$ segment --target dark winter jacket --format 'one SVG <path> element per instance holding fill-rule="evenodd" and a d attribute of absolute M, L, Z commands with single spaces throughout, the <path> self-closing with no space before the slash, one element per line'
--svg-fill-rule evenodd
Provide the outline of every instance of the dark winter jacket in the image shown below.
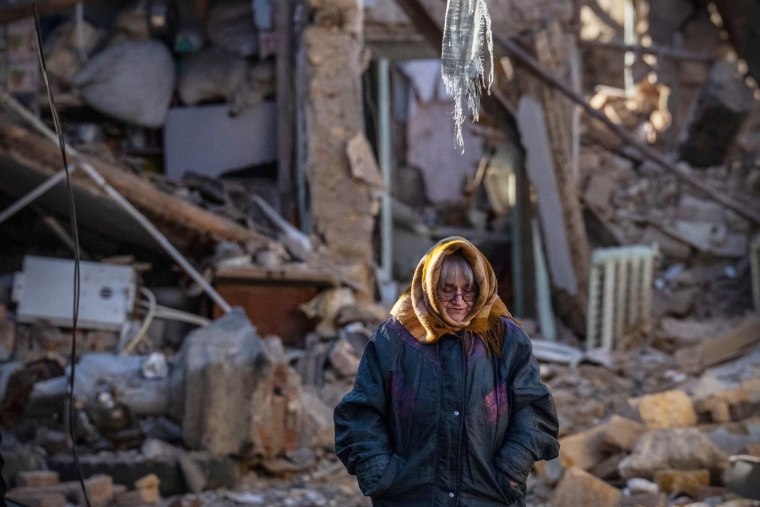
<path fill-rule="evenodd" d="M 468 353 L 464 339 L 451 333 L 432 344 L 424 344 L 414 339 L 396 319 L 391 318 L 379 327 L 364 352 L 353 389 L 341 401 L 334 411 L 336 452 L 351 474 L 355 474 L 364 494 L 371 497 L 375 506 L 520 506 L 525 504 L 525 480 L 535 461 L 558 456 L 558 425 L 553 400 L 547 387 L 542 383 L 529 338 L 512 320 L 504 318 L 505 336 L 501 357 L 488 356 L 481 342 L 475 339 Z M 510 486 L 510 479 L 518 483 L 520 488 Z"/>

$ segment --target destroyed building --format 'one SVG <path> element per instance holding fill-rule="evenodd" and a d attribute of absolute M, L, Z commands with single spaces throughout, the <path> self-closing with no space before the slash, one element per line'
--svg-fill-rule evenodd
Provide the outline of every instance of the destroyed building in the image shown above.
<path fill-rule="evenodd" d="M 760 56 L 760 7 L 752 0 L 485 0 L 493 22 L 494 82 L 481 101 L 479 120 L 463 124 L 463 150 L 456 145 L 452 101 L 440 76 L 446 0 L 146 0 L 127 4 L 102 0 L 39 0 L 37 24 L 32 2 L 0 0 L 0 452 L 9 499 L 25 505 L 85 505 L 78 467 L 93 505 L 369 505 L 333 454 L 332 408 L 352 384 L 363 348 L 429 246 L 448 235 L 466 236 L 490 257 L 499 279 L 501 296 L 529 334 L 560 416 L 560 458 L 535 465 L 527 484 L 531 506 L 760 506 Z M 38 61 L 37 36 L 43 42 L 44 70 Z M 56 123 L 65 142 L 66 172 Z"/>

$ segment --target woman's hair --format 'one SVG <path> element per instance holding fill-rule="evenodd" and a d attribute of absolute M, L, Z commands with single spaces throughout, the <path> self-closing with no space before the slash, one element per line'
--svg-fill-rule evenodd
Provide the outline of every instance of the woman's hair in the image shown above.
<path fill-rule="evenodd" d="M 466 259 L 459 251 L 455 253 L 447 256 L 442 261 L 437 290 L 442 288 L 446 281 L 453 279 L 460 278 L 465 280 L 467 287 L 474 290 L 478 289 L 474 279 L 475 279 L 472 267 Z"/>

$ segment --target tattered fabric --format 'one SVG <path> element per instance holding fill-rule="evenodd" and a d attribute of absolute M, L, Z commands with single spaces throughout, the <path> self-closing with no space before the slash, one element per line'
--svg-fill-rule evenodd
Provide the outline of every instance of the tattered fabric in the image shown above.
<path fill-rule="evenodd" d="M 482 87 L 488 91 L 493 80 L 493 48 L 491 22 L 485 0 L 447 0 L 442 50 L 442 77 L 447 90 L 454 98 L 454 118 L 456 133 L 456 146 L 463 149 L 462 125 L 464 121 L 464 103 L 465 99 L 475 122 L 478 118 L 478 114 Z M 488 78 L 485 77 L 483 43 L 485 42 L 489 61 Z"/>

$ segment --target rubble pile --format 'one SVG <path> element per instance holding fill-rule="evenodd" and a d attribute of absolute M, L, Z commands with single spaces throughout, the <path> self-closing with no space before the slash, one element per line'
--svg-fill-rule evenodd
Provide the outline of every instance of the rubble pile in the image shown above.
<path fill-rule="evenodd" d="M 680 340 L 693 340 L 687 354 L 671 354 L 649 344 L 624 353 L 615 353 L 613 363 L 605 366 L 585 362 L 576 367 L 552 364 L 542 364 L 544 377 L 552 389 L 560 416 L 560 458 L 537 465 L 530 480 L 535 503 L 555 506 L 714 505 L 755 505 L 760 492 L 756 478 L 760 437 L 760 321 L 754 314 L 738 320 L 712 319 L 708 321 L 683 320 Z M 715 362 L 694 349 L 706 346 L 724 352 L 741 340 L 752 345 L 733 354 L 740 358 L 726 361 L 727 353 Z M 705 336 L 697 338 L 699 331 L 707 332 Z"/>
<path fill-rule="evenodd" d="M 75 358 L 70 358 L 71 326 L 47 304 L 26 315 L 10 293 L 34 289 L 28 272 L 25 287 L 12 274 L 30 236 L 27 222 L 11 223 L 9 237 L 26 239 L 0 257 L 0 307 L 0 446 L 10 498 L 30 506 L 84 505 L 77 468 L 81 468 L 92 505 L 189 507 L 247 505 L 370 505 L 334 455 L 333 407 L 352 386 L 362 352 L 375 326 L 387 316 L 387 287 L 370 287 L 373 244 L 358 237 L 372 232 L 382 186 L 368 138 L 335 122 L 361 123 L 361 12 L 341 1 L 314 2 L 315 24 L 308 33 L 307 58 L 323 66 L 307 87 L 317 100 L 313 128 L 309 156 L 336 172 L 310 169 L 321 243 L 292 226 L 285 195 L 273 183 L 273 158 L 231 177 L 221 165 L 201 174 L 153 173 L 150 129 L 166 125 L 178 99 L 182 108 L 213 104 L 229 120 L 270 102 L 276 87 L 271 57 L 278 42 L 262 14 L 271 2 L 224 2 L 208 12 L 198 26 L 148 25 L 143 8 L 124 10 L 106 32 L 87 23 L 62 25 L 46 43 L 50 70 L 62 95 L 79 87 L 77 99 L 110 119 L 74 125 L 67 134 L 82 160 L 92 164 L 201 268 L 232 308 L 221 308 L 172 264 L 142 261 L 143 255 L 120 256 L 124 246 L 157 253 L 103 197 L 102 190 L 79 173 L 74 177 L 98 225 L 89 258 L 97 269 L 130 266 L 135 275 L 118 294 L 130 302 L 106 325 L 92 325 L 105 310 L 80 322 Z M 522 128 L 500 132 L 492 109 L 485 116 L 495 123 L 468 132 L 467 142 L 489 147 L 481 161 L 468 146 L 476 174 L 457 166 L 454 178 L 440 178 L 437 126 L 451 108 L 437 96 L 416 102 L 418 116 L 402 135 L 423 139 L 396 174 L 393 208 L 394 274 L 409 272 L 437 235 L 475 235 L 496 252 L 498 273 L 508 272 L 507 251 L 520 239 L 523 261 L 535 272 L 535 319 L 523 319 L 560 418 L 560 458 L 536 464 L 527 484 L 529 505 L 537 507 L 747 507 L 760 505 L 760 303 L 750 280 L 760 277 L 758 226 L 752 219 L 760 201 L 760 111 L 757 88 L 744 78 L 757 70 L 732 53 L 711 17 L 732 12 L 724 1 L 684 16 L 679 2 L 650 2 L 648 18 L 655 46 L 627 47 L 615 40 L 624 27 L 598 2 L 591 0 L 581 10 L 582 81 L 589 104 L 638 140 L 666 155 L 662 164 L 588 115 L 579 114 L 577 128 L 571 128 L 571 111 L 545 83 L 531 82 L 502 58 L 499 72 L 518 76 L 496 101 Z M 610 347 L 584 348 L 582 297 L 587 284 L 586 247 L 653 246 L 651 318 L 613 337 Z M 510 30 L 523 33 L 551 79 L 562 74 L 573 16 L 569 0 L 512 2 L 521 15 L 509 17 Z M 0 120 L 0 157 L 10 181 L 24 165 L 41 177 L 59 170 L 57 146 L 16 124 L 11 114 Z M 523 151 L 543 153 L 557 171 L 535 166 L 517 176 Z M 422 90 L 432 67 L 402 64 L 398 71 Z M 645 51 L 630 71 L 633 87 L 620 88 L 624 51 Z M 389 30 L 402 23 L 418 45 L 424 40 L 397 8 Z M 571 276 L 576 294 L 557 295 L 558 274 Z M 113 302 L 112 285 L 105 292 L 88 278 L 82 288 Z M 515 195 L 524 186 L 525 223 L 517 224 Z M 340 53 L 352 62 L 350 85 L 342 81 Z M 42 218 L 64 243 L 72 240 L 54 219 Z M 29 252 L 55 254 L 63 248 L 34 243 Z M 724 205 L 715 196 L 728 196 L 745 214 Z M 68 435 L 74 420 L 78 464 Z M 511 145 L 521 131 L 542 133 Z M 130 124 L 112 136 L 114 119 Z M 706 189 L 697 189 L 681 176 L 697 178 Z M 568 234 L 552 237 L 547 222 Z M 384 31 L 375 24 L 371 36 L 382 39 Z M 545 220 L 530 233 L 532 216 Z M 119 76 L 149 83 L 118 83 Z M 603 27 L 588 31 L 593 16 Z M 75 376 L 72 405 L 68 381 Z M 374 14 L 390 7 L 380 0 Z M 30 299 L 52 298 L 49 290 Z M 738 36 L 727 18 L 731 39 Z M 335 93 L 344 84 L 352 93 Z"/>
<path fill-rule="evenodd" d="M 119 355 L 112 350 L 82 353 L 76 367 L 76 414 L 80 460 L 94 505 L 195 505 L 253 504 L 330 505 L 337 499 L 348 505 L 368 505 L 333 455 L 332 408 L 352 384 L 359 358 L 378 317 L 369 318 L 344 295 L 325 294 L 307 308 L 320 318 L 319 331 L 308 335 L 304 349 L 285 348 L 276 336 L 260 337 L 238 310 L 189 333 L 176 350 L 145 343 L 138 355 Z M 753 472 L 760 450 L 760 319 L 752 316 L 703 320 L 664 318 L 646 342 L 612 353 L 604 362 L 590 353 L 571 363 L 544 355 L 541 339 L 534 342 L 544 378 L 554 395 L 560 419 L 561 457 L 536 465 L 528 483 L 531 505 L 573 506 L 598 505 L 717 505 L 750 506 L 757 489 L 742 467 Z M 5 325 L 5 338 L 25 359 L 3 363 L 3 450 L 5 473 L 14 484 L 8 496 L 31 505 L 62 505 L 81 501 L 66 430 L 66 347 L 42 349 L 26 339 L 30 331 L 14 336 Z M 328 476 L 332 486 L 321 483 Z"/>
<path fill-rule="evenodd" d="M 308 337 L 306 350 L 285 348 L 277 336 L 261 337 L 239 309 L 191 331 L 177 348 L 155 341 L 143 342 L 134 354 L 119 354 L 114 347 L 102 347 L 101 351 L 80 350 L 75 375 L 77 446 L 92 505 L 154 505 L 186 493 L 227 490 L 232 499 L 246 481 L 299 476 L 306 483 L 337 472 L 333 448 L 332 407 L 351 386 L 361 352 L 377 319 L 345 297 L 331 299 L 327 292 L 309 310 L 323 321 L 321 331 Z M 13 486 L 7 496 L 28 505 L 62 505 L 83 503 L 67 432 L 69 368 L 64 339 L 52 344 L 30 326 L 4 321 L 3 336 L 9 359 L 0 365 L 3 396 L 2 412 L 4 475 Z M 294 496 L 290 486 L 283 485 L 260 497 L 262 506 L 287 490 L 286 498 Z M 324 494 L 308 488 L 301 493 L 307 498 Z M 347 496 L 355 495 L 355 483 L 345 486 Z"/>

